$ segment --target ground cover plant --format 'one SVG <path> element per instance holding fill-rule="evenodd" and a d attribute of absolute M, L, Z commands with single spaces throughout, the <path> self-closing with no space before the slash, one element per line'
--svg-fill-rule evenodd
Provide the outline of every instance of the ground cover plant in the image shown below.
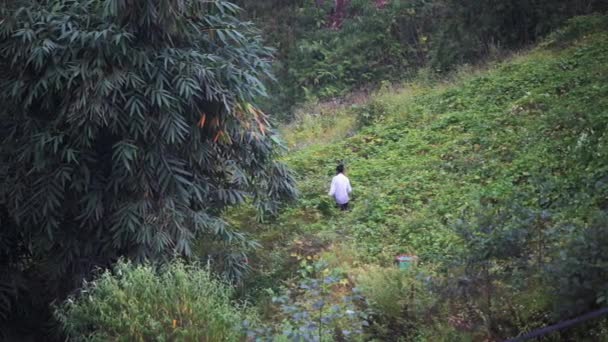
<path fill-rule="evenodd" d="M 364 119 L 350 127 L 357 133 L 342 134 L 348 130 L 327 130 L 340 135 L 318 141 L 314 134 L 306 136 L 306 126 L 316 130 L 314 119 L 290 126 L 299 133 L 290 142 L 295 149 L 283 159 L 296 172 L 302 199 L 268 225 L 248 225 L 268 252 L 253 257 L 254 275 L 249 281 L 251 287 L 272 287 L 278 277 L 288 280 L 297 278 L 291 252 L 322 256 L 353 275 L 368 264 L 391 269 L 397 253 L 415 253 L 421 261 L 418 267 L 432 274 L 430 289 L 438 301 L 418 313 L 416 331 L 403 332 L 384 321 L 384 329 L 409 339 L 506 338 L 596 308 L 604 300 L 604 268 L 595 236 L 603 231 L 606 200 L 605 172 L 608 168 L 606 130 L 607 126 L 608 20 L 603 15 L 576 18 L 537 48 L 456 79 L 451 83 L 432 86 L 411 86 L 374 95 L 371 103 L 351 110 Z M 325 193 L 337 162 L 344 162 L 354 188 L 351 213 L 339 213 Z M 601 325 L 564 333 L 561 338 L 601 335 Z M 248 215 L 243 211 L 230 217 L 236 222 Z"/>

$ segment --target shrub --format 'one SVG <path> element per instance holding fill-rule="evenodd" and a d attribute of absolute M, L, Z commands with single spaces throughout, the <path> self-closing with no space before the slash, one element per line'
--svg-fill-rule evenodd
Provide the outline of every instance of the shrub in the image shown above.
<path fill-rule="evenodd" d="M 372 267 L 358 278 L 359 286 L 371 307 L 387 316 L 395 318 L 401 317 L 405 311 L 411 314 L 416 314 L 420 313 L 431 304 L 429 293 L 425 288 L 423 280 L 425 277 L 421 271 L 415 270 L 403 270 L 395 268 Z"/>
<path fill-rule="evenodd" d="M 356 289 L 351 289 L 348 280 L 339 269 L 330 270 L 324 261 L 312 261 L 302 260 L 300 272 L 302 278 L 297 284 L 293 283 L 291 288 L 282 290 L 278 295 L 273 295 L 273 301 L 277 306 L 279 324 L 273 324 L 260 328 L 249 328 L 249 335 L 263 341 L 335 341 L 358 341 L 362 339 L 363 327 L 367 325 L 367 314 L 359 309 L 356 303 L 362 299 Z"/>
<path fill-rule="evenodd" d="M 208 341 L 235 341 L 244 337 L 239 327 L 243 320 L 252 318 L 248 311 L 231 304 L 232 288 L 216 279 L 205 269 L 176 262 L 158 269 L 150 265 L 136 266 L 130 263 L 120 262 L 111 270 L 106 271 L 96 280 L 85 284 L 79 294 L 67 299 L 55 312 L 69 340 L 116 341 L 148 341 L 153 340 Z"/>
<path fill-rule="evenodd" d="M 406 271 L 394 268 L 371 267 L 358 277 L 358 286 L 372 311 L 374 335 L 388 338 L 398 336 L 412 336 L 425 316 L 426 312 L 433 306 L 434 300 L 426 283 L 431 278 L 420 269 L 411 269 Z"/>
<path fill-rule="evenodd" d="M 361 127 L 369 126 L 378 123 L 382 121 L 386 118 L 389 113 L 386 104 L 380 100 L 374 99 L 364 106 L 360 107 L 355 110 L 357 118 L 357 124 Z"/>
<path fill-rule="evenodd" d="M 594 309 L 601 305 L 608 303 L 608 229 L 606 225 L 608 214 L 598 214 L 587 228 L 578 227 L 573 229 L 567 244 L 562 249 L 558 256 L 550 266 L 547 274 L 555 288 L 555 292 L 558 298 L 555 304 L 555 311 L 562 316 L 568 317 L 572 315 L 581 314 Z"/>

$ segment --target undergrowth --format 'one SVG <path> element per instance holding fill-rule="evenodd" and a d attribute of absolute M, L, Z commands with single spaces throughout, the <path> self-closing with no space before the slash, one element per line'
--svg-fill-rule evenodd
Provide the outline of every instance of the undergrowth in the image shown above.
<path fill-rule="evenodd" d="M 560 254 L 577 233 L 593 226 L 598 214 L 608 209 L 608 134 L 608 21 L 606 17 L 594 16 L 574 19 L 568 27 L 555 33 L 539 48 L 450 83 L 433 87 L 411 85 L 399 90 L 374 94 L 368 104 L 343 109 L 334 115 L 310 116 L 285 129 L 283 134 L 294 149 L 284 159 L 298 176 L 301 199 L 272 222 L 264 224 L 250 222 L 247 208 L 230 213 L 228 218 L 257 237 L 265 248 L 252 259 L 253 272 L 248 285 L 259 288 L 272 288 L 296 278 L 297 263 L 291 254 L 320 255 L 352 274 L 370 266 L 391 269 L 397 253 L 416 254 L 420 260 L 419 267 L 433 269 L 430 288 L 436 298 L 416 320 L 418 333 L 402 333 L 410 339 L 419 338 L 437 340 L 481 336 L 498 339 L 511 336 L 593 307 L 597 288 L 582 308 L 562 308 L 550 282 L 539 272 L 532 278 L 533 271 L 558 262 Z M 354 190 L 351 212 L 340 213 L 326 193 L 337 162 L 344 162 Z M 392 303 L 379 288 L 375 291 L 378 303 Z M 478 292 L 462 292 L 465 283 Z M 519 226 L 525 228 L 523 235 L 516 235 Z M 399 315 L 398 309 L 392 307 L 391 316 Z M 479 218 L 482 213 L 493 213 L 486 219 Z M 513 249 L 501 250 L 509 243 L 513 243 Z M 459 230 L 464 225 L 475 231 Z M 385 280 L 389 273 L 375 277 Z"/>

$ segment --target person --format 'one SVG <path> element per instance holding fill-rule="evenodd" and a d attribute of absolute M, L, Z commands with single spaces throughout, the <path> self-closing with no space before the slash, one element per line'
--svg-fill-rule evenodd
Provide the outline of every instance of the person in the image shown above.
<path fill-rule="evenodd" d="M 341 163 L 336 169 L 337 174 L 333 177 L 329 193 L 329 196 L 334 197 L 335 201 L 342 211 L 348 210 L 349 202 L 349 195 L 352 191 L 349 179 L 345 175 L 345 171 L 344 167 Z"/>

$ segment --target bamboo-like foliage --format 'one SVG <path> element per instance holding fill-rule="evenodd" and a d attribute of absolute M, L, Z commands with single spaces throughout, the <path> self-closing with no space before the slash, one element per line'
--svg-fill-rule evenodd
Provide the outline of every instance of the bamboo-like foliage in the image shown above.
<path fill-rule="evenodd" d="M 33 0 L 11 2 L 0 10 L 0 209 L 3 240 L 13 239 L 15 243 L 0 246 L 0 256 L 21 253 L 28 261 L 27 266 L 46 271 L 44 278 L 60 293 L 73 287 L 71 280 L 78 282 L 96 265 L 106 265 L 122 255 L 138 260 L 162 258 L 176 254 L 190 257 L 194 239 L 207 238 L 229 243 L 249 244 L 247 237 L 231 229 L 218 217 L 222 209 L 252 199 L 261 212 L 277 211 L 281 199 L 295 196 L 294 180 L 285 166 L 274 161 L 277 145 L 266 116 L 252 104 L 255 98 L 267 95 L 260 79 L 271 77 L 269 62 L 273 50 L 265 48 L 253 26 L 236 18 L 237 6 L 221 0 Z"/>

